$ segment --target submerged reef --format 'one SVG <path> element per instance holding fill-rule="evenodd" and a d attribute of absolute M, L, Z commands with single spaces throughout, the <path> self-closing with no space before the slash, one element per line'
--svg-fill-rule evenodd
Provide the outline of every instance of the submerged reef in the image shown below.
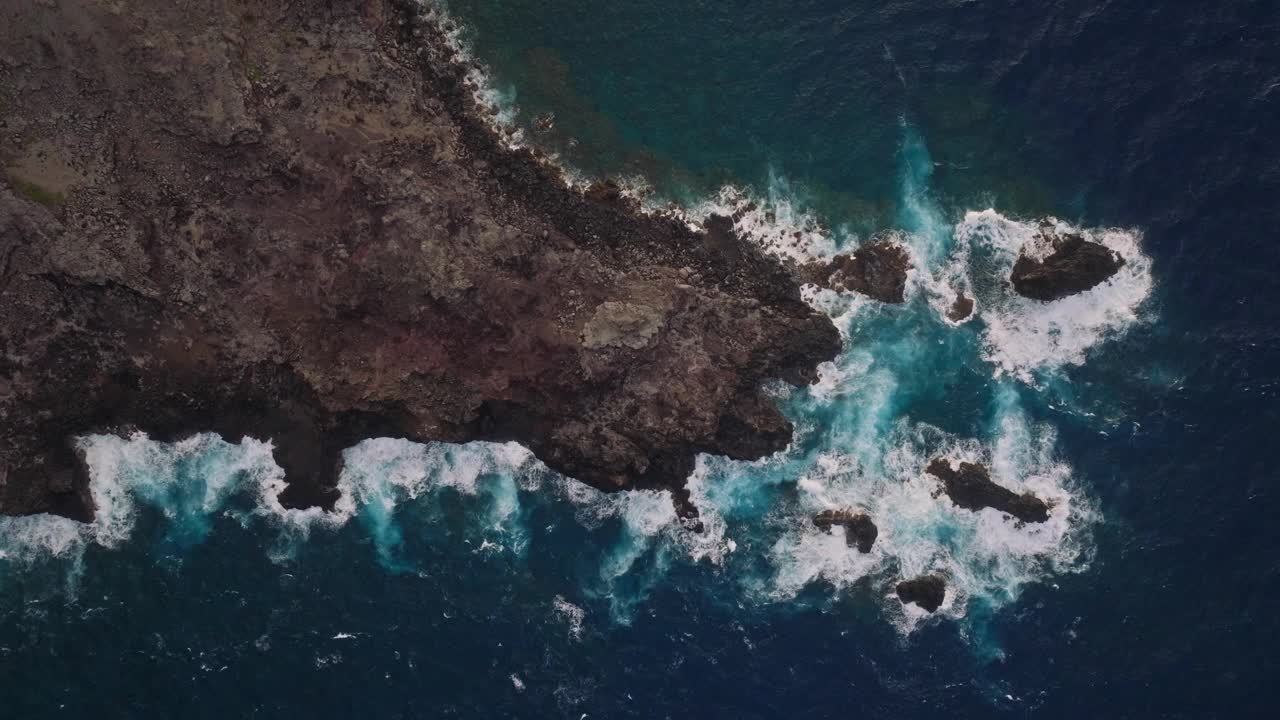
<path fill-rule="evenodd" d="M 125 4 L 66 1 L 10 4 L 0 15 L 0 327 L 0 514 L 54 513 L 85 520 L 95 512 L 75 437 L 141 430 L 165 442 L 202 432 L 270 439 L 287 484 L 279 499 L 285 507 L 333 507 L 343 450 L 370 436 L 449 441 L 518 440 L 553 469 L 603 490 L 670 488 L 682 513 L 693 514 L 684 485 L 699 452 L 752 460 L 786 448 L 793 429 L 761 387 L 771 380 L 805 384 L 840 351 L 840 337 L 828 318 L 803 303 L 793 274 L 716 218 L 698 231 L 678 217 L 646 213 L 606 184 L 582 193 L 534 151 L 509 147 L 469 88 L 468 65 L 452 51 L 434 15 L 409 0 L 305 0 L 288 4 L 143 1 Z M 897 263 L 906 256 L 878 252 L 867 261 Z M 860 276 L 857 261 L 841 269 L 848 284 Z"/>

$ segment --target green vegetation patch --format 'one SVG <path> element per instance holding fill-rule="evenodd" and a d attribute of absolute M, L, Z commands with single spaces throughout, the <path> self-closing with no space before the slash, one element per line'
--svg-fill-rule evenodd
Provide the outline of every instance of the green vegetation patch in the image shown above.
<path fill-rule="evenodd" d="M 15 178 L 10 178 L 17 190 L 28 198 L 48 208 L 58 208 L 65 202 L 64 194 L 48 190 L 34 183 Z"/>

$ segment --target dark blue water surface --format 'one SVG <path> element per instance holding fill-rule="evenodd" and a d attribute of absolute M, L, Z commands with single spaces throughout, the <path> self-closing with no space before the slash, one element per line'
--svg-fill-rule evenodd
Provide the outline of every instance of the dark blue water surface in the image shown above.
<path fill-rule="evenodd" d="M 1280 711 L 1280 495 L 1275 438 L 1280 421 L 1280 6 L 1274 0 L 1177 3 L 1088 0 L 707 1 L 453 0 L 448 8 L 515 124 L 577 173 L 644 178 L 657 201 L 719 207 L 750 197 L 775 214 L 757 233 L 801 227 L 829 250 L 896 229 L 921 270 L 904 308 L 886 309 L 844 298 L 815 298 L 847 335 L 849 348 L 818 389 L 778 393 L 799 431 L 794 448 L 758 466 L 704 459 L 694 485 L 710 531 L 697 538 L 679 528 L 664 496 L 601 496 L 548 473 L 515 446 L 426 447 L 376 440 L 347 454 L 347 511 L 338 519 L 284 512 L 269 500 L 277 477 L 264 445 L 197 438 L 175 446 L 88 438 L 101 515 L 88 529 L 52 518 L 0 519 L 0 717 L 568 717 L 572 718 L 1271 717 Z M 1051 215 L 1129 253 L 1131 275 L 1056 310 L 1021 304 L 991 282 L 1040 217 Z M 922 464 L 937 453 L 988 461 L 1004 481 L 1055 499 L 1051 529 L 1017 528 L 994 514 L 975 516 L 931 497 Z M 815 509 L 849 503 L 870 509 L 882 531 L 874 556 L 860 557 L 806 522 Z M 949 602 L 936 617 L 904 610 L 890 591 L 894 578 L 931 570 L 949 576 Z M 979 298 L 980 316 L 958 327 L 941 319 L 939 298 L 957 283 Z M 551 113 L 554 129 L 535 130 L 535 118 Z"/>

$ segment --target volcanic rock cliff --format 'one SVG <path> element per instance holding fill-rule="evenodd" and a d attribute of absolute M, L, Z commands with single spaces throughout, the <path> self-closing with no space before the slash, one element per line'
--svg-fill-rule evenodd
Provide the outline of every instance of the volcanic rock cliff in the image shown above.
<path fill-rule="evenodd" d="M 52 512 L 86 520 L 95 511 L 73 438 L 88 433 L 142 430 L 164 441 L 203 431 L 271 439 L 288 484 L 280 500 L 289 507 L 332 506 L 342 450 L 372 435 L 448 441 L 517 440 L 556 470 L 602 489 L 671 488 L 688 514 L 683 485 L 699 451 L 754 459 L 786 447 L 793 429 L 761 386 L 772 379 L 805 384 L 840 348 L 832 323 L 803 304 L 796 283 L 777 263 L 731 232 L 696 232 L 675 218 L 646 215 L 618 194 L 577 192 L 532 151 L 507 149 L 466 85 L 467 66 L 449 50 L 437 20 L 415 2 L 387 0 L 295 0 L 291 2 L 32 0 L 0 8 L 0 452 L 0 513 Z"/>

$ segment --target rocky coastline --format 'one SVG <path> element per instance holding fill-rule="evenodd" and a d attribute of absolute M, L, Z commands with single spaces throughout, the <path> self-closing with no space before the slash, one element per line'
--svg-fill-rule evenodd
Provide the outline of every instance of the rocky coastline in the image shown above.
<path fill-rule="evenodd" d="M 701 232 L 678 218 L 644 213 L 619 193 L 575 191 L 536 151 L 508 147 L 468 87 L 466 60 L 453 53 L 437 16 L 412 0 L 303 0 L 286 4 L 143 1 L 125 4 L 62 0 L 11 4 L 0 12 L 0 450 L 0 514 L 53 513 L 88 521 L 95 510 L 75 438 L 91 433 L 143 431 L 162 441 L 212 431 L 233 442 L 247 436 L 270 440 L 288 486 L 279 498 L 285 507 L 333 507 L 342 451 L 368 437 L 388 436 L 423 441 L 519 440 L 551 468 L 603 490 L 670 488 L 683 516 L 696 514 L 683 487 L 699 452 L 752 460 L 786 448 L 793 431 L 763 387 L 774 380 L 805 385 L 841 348 L 832 322 L 803 303 L 794 275 L 714 217 Z"/>

